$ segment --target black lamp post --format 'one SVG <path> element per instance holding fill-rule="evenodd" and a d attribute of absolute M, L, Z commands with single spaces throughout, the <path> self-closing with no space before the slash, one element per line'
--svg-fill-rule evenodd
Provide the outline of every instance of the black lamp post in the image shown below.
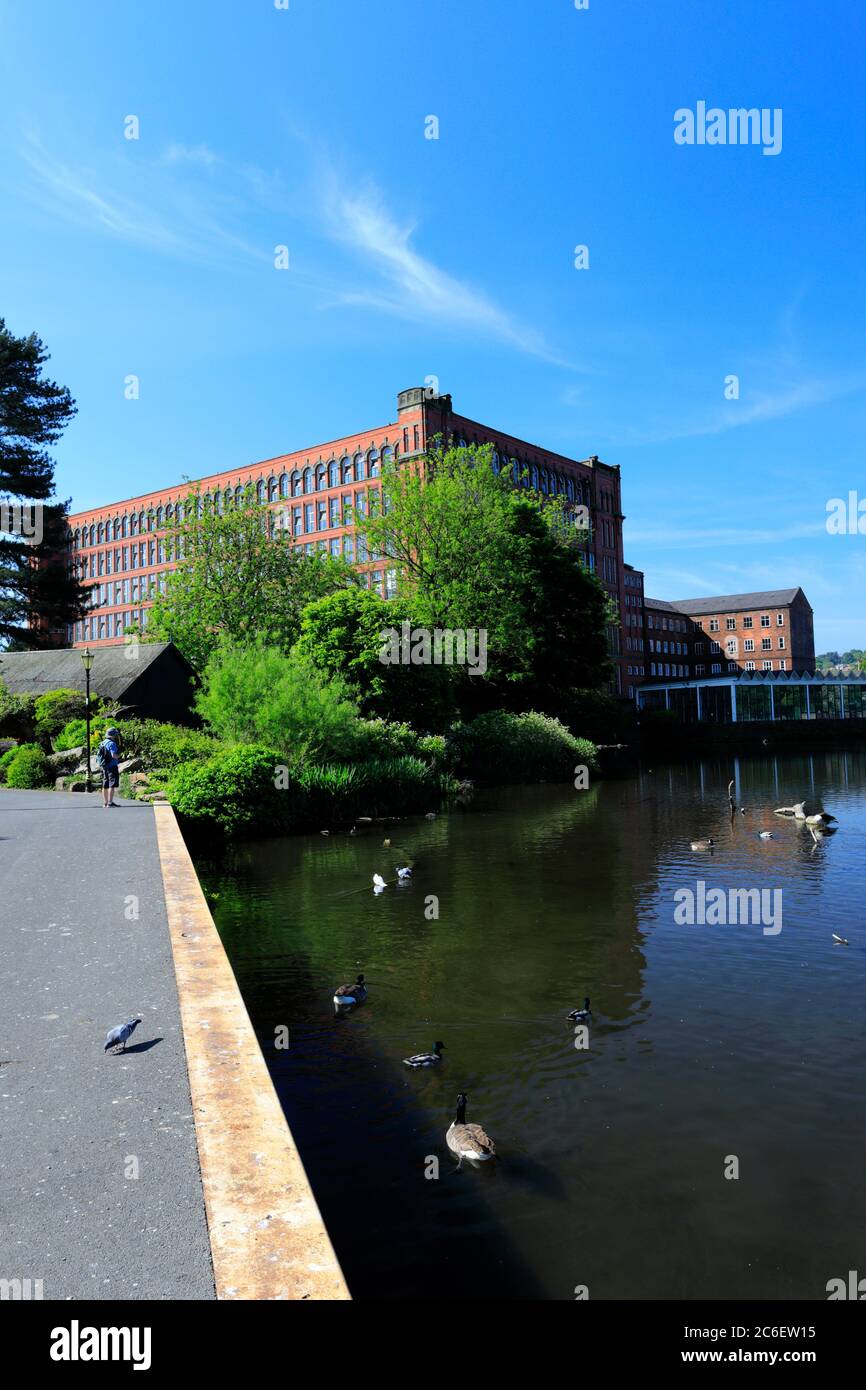
<path fill-rule="evenodd" d="M 86 705 L 85 709 L 86 729 L 86 759 L 87 769 L 85 786 L 88 793 L 92 791 L 91 748 L 90 686 L 90 676 L 94 655 L 87 646 L 80 654 L 85 671 L 86 691 Z"/>

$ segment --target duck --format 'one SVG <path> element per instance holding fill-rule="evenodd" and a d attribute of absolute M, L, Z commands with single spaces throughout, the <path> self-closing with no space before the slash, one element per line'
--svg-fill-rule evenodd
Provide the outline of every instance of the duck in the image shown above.
<path fill-rule="evenodd" d="M 383 847 L 389 848 L 391 844 L 390 838 L 383 839 Z"/>
<path fill-rule="evenodd" d="M 442 1062 L 441 1054 L 445 1046 L 440 1040 L 433 1043 L 432 1052 L 415 1054 L 404 1059 L 404 1065 L 413 1068 L 426 1068 Z"/>
<path fill-rule="evenodd" d="M 336 1010 L 353 1007 L 364 1002 L 367 997 L 367 988 L 364 982 L 365 978 L 363 974 L 359 974 L 353 984 L 345 984 L 338 987 L 335 991 L 333 1000 Z"/>
<path fill-rule="evenodd" d="M 581 1022 L 586 1021 L 592 1017 L 590 1006 L 590 999 L 586 996 L 582 1008 L 575 1008 L 567 1014 L 568 1020 L 574 1022 Z"/>
<path fill-rule="evenodd" d="M 455 1117 L 446 1133 L 446 1142 L 449 1148 L 462 1162 L 464 1158 L 472 1162 L 482 1162 L 494 1158 L 496 1151 L 494 1143 L 478 1124 L 467 1124 L 465 1120 L 466 1103 L 468 1099 L 467 1092 L 458 1093 Z"/>
<path fill-rule="evenodd" d="M 835 933 L 832 933 L 832 937 L 833 943 L 845 946 L 850 945 L 847 939 Z"/>
<path fill-rule="evenodd" d="M 387 886 L 385 879 L 377 873 L 374 873 L 373 880 L 374 889 L 380 891 Z"/>
<path fill-rule="evenodd" d="M 759 832 L 759 838 L 766 840 L 774 837 L 772 832 L 766 830 Z"/>
<path fill-rule="evenodd" d="M 403 881 L 411 879 L 413 872 L 412 866 L 405 866 L 403 867 L 398 867 L 396 871 L 398 880 Z"/>
<path fill-rule="evenodd" d="M 691 849 L 694 851 L 700 851 L 711 850 L 714 845 L 714 841 L 711 837 L 709 838 L 695 840 L 691 842 Z"/>

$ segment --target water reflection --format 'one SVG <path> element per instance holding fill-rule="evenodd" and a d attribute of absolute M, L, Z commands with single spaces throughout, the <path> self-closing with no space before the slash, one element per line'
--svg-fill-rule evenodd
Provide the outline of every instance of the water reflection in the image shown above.
<path fill-rule="evenodd" d="M 356 1297 L 572 1299 L 575 1284 L 588 1283 L 592 1298 L 823 1298 L 827 1279 L 865 1262 L 856 1245 L 864 1214 L 859 1180 L 866 1127 L 861 1095 L 866 1032 L 861 1010 L 866 954 L 858 939 L 866 816 L 866 760 L 862 754 L 826 752 L 657 765 L 579 793 L 562 787 L 520 788 L 479 796 L 470 810 L 349 836 L 295 838 L 238 848 L 221 865 L 199 865 L 255 1026 Z M 709 888 L 782 887 L 785 925 L 775 938 L 753 925 L 678 927 L 674 921 L 674 893 L 701 878 Z M 455 1170 L 443 1140 L 460 1089 L 469 1091 L 469 1113 L 493 1135 L 502 1159 L 479 1172 Z M 771 812 L 806 796 L 819 799 L 840 818 L 840 834 L 823 839 Z M 367 974 L 370 1000 L 350 1018 L 333 1018 L 332 987 L 359 970 Z M 588 994 L 592 1000 L 591 1047 L 580 1052 L 565 1014 Z M 409 1072 L 400 1059 L 438 1039 L 446 1042 L 445 1061 L 432 1071 Z M 372 873 L 389 878 L 408 857 L 416 864 L 412 882 L 373 896 Z M 713 855 L 694 855 L 689 842 L 710 835 Z M 725 1158 L 740 1158 L 740 1180 L 724 1179 Z M 275 1029 L 290 1026 L 290 1050 L 274 1048 Z M 726 787 L 733 776 L 738 811 L 730 816 Z M 425 1178 L 430 1158 L 439 1158 L 440 1178 Z M 849 949 L 832 947 L 833 930 L 850 939 Z"/>

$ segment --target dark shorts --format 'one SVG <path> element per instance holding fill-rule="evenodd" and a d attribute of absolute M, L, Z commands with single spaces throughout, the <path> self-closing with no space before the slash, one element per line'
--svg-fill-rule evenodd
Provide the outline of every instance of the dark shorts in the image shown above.
<path fill-rule="evenodd" d="M 102 769 L 102 782 L 103 788 L 119 788 L 119 770 L 117 765 L 112 766 L 114 767 Z"/>

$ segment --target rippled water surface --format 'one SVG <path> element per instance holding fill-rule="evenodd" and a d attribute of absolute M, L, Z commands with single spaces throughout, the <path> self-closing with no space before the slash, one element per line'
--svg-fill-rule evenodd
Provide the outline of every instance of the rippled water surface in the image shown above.
<path fill-rule="evenodd" d="M 580 1284 L 595 1298 L 825 1298 L 828 1279 L 866 1268 L 866 912 L 866 754 L 838 753 L 655 766 L 581 792 L 565 787 L 512 788 L 478 797 L 470 810 L 340 834 L 275 840 L 234 850 L 220 864 L 198 861 L 216 919 L 351 1289 L 357 1298 L 571 1298 Z M 760 925 L 676 925 L 674 893 L 700 880 L 710 888 L 782 888 L 782 931 L 766 935 Z M 497 1144 L 500 1159 L 482 1170 L 456 1169 L 443 1141 L 458 1090 L 469 1092 L 468 1119 L 482 1123 Z M 771 812 L 812 796 L 838 817 L 839 832 L 815 843 L 808 830 Z M 370 1000 L 351 1017 L 334 1019 L 332 989 L 360 971 L 368 976 Z M 589 1047 L 578 1051 L 565 1013 L 588 994 L 593 1002 Z M 432 1072 L 410 1073 L 400 1061 L 437 1039 L 446 1043 L 445 1061 Z M 388 878 L 407 857 L 415 862 L 414 881 L 373 896 L 372 874 Z M 733 774 L 746 815 L 728 815 L 726 784 Z M 712 854 L 694 854 L 689 841 L 709 835 L 716 841 Z M 274 1048 L 279 1025 L 290 1027 L 290 1049 Z M 724 1178 L 730 1155 L 739 1161 L 739 1179 Z M 428 1178 L 429 1156 L 439 1159 L 439 1178 Z M 850 940 L 848 948 L 832 945 L 833 930 Z"/>

